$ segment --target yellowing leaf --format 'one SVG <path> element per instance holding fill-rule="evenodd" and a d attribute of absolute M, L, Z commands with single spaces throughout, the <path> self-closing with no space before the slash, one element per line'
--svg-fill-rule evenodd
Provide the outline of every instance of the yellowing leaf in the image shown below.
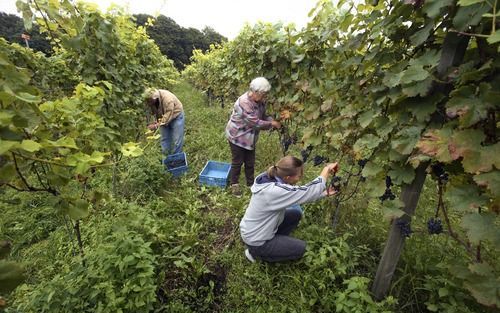
<path fill-rule="evenodd" d="M 57 147 L 64 147 L 78 149 L 78 147 L 77 147 L 74 139 L 70 137 L 62 137 L 56 141 L 50 143 Z"/>
<path fill-rule="evenodd" d="M 38 143 L 32 140 L 23 140 L 19 146 L 19 148 L 20 148 L 26 151 L 31 152 L 39 151 L 42 146 Z"/>
<path fill-rule="evenodd" d="M 493 166 L 500 167 L 500 158 L 497 157 L 500 155 L 500 143 L 488 146 L 482 146 L 481 144 L 485 137 L 484 133 L 479 130 L 470 129 L 456 132 L 452 137 L 449 144 L 449 150 L 453 159 L 463 158 L 462 163 L 466 172 L 470 173 L 487 172 L 491 170 Z"/>
<path fill-rule="evenodd" d="M 0 155 L 2 155 L 16 147 L 19 143 L 20 142 L 15 141 L 11 141 L 3 140 L 0 139 Z"/>
<path fill-rule="evenodd" d="M 416 145 L 420 150 L 423 153 L 430 156 L 435 157 L 442 162 L 448 163 L 452 161 L 452 158 L 449 151 L 448 146 L 450 139 L 451 134 L 451 130 L 446 128 L 438 130 L 431 130 L 424 134 L 424 135 Z"/>
<path fill-rule="evenodd" d="M 133 142 L 129 142 L 127 143 L 126 143 L 122 146 L 121 151 L 122 152 L 124 156 L 136 157 L 141 155 L 143 154 L 143 150 L 137 145 L 138 144 Z"/>

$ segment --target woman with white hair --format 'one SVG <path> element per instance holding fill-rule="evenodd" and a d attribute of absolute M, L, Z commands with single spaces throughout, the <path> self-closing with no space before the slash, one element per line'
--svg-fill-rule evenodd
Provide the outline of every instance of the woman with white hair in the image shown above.
<path fill-rule="evenodd" d="M 263 77 L 257 77 L 251 81 L 249 90 L 238 98 L 234 105 L 232 113 L 226 127 L 226 136 L 229 142 L 232 158 L 230 179 L 232 192 L 236 196 L 241 196 L 241 191 L 238 183 L 242 165 L 245 164 L 245 174 L 247 186 L 252 186 L 254 179 L 255 151 L 258 135 L 260 130 L 268 130 L 274 128 L 280 128 L 281 124 L 265 114 L 266 98 L 271 86 L 267 79 Z"/>

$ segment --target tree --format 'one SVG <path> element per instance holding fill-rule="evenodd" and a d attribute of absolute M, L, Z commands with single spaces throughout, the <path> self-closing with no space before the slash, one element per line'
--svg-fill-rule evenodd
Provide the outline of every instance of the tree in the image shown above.
<path fill-rule="evenodd" d="M 4 38 L 11 43 L 17 43 L 21 45 L 25 45 L 25 41 L 20 37 L 24 33 L 28 33 L 31 38 L 29 41 L 29 47 L 36 51 L 40 51 L 48 55 L 52 54 L 52 50 L 50 45 L 48 41 L 40 34 L 38 25 L 34 25 L 32 30 L 30 32 L 26 32 L 24 28 L 23 20 L 19 17 L 15 15 L 6 13 L 0 12 L 0 36 Z"/>

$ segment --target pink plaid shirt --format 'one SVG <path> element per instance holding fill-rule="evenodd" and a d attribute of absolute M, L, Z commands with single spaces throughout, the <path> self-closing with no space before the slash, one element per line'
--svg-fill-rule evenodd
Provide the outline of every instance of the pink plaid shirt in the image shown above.
<path fill-rule="evenodd" d="M 259 131 L 262 129 L 269 129 L 272 127 L 271 118 L 266 116 L 265 111 L 265 103 L 255 102 L 250 99 L 247 92 L 238 98 L 234 105 L 233 111 L 226 127 L 226 136 L 229 141 L 234 144 L 248 150 L 254 150 L 258 137 Z"/>

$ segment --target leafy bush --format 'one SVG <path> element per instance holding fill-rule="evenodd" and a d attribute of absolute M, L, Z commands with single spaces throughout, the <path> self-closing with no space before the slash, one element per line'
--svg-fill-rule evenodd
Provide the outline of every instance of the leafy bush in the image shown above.
<path fill-rule="evenodd" d="M 365 277 L 353 276 L 342 283 L 348 287 L 346 289 L 335 292 L 333 301 L 335 304 L 335 312 L 357 313 L 374 312 L 392 312 L 391 307 L 396 301 L 391 297 L 386 298 L 384 301 L 379 302 L 375 302 L 368 291 L 368 284 L 370 280 Z"/>
<path fill-rule="evenodd" d="M 147 312 L 151 310 L 156 299 L 155 292 L 156 291 L 154 270 L 155 260 L 148 243 L 143 240 L 137 233 L 122 230 L 118 230 L 107 238 L 106 243 L 86 256 L 81 264 L 75 264 L 68 272 L 56 276 L 50 281 L 34 287 L 33 292 L 24 287 L 26 292 L 18 305 L 18 309 L 22 312 L 68 312 L 72 311 L 81 312 Z"/>

